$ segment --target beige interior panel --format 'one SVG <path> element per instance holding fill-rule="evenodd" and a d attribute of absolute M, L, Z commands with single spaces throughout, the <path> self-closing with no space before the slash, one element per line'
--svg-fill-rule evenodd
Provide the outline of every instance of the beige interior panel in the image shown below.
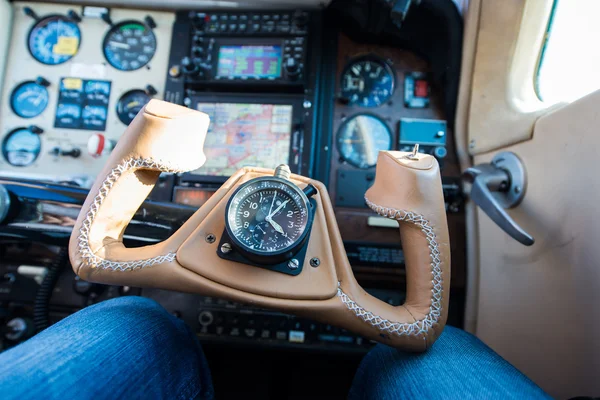
<path fill-rule="evenodd" d="M 469 8 L 479 9 L 479 29 L 476 48 L 471 98 L 469 103 L 469 148 L 471 155 L 479 154 L 529 139 L 533 132 L 533 126 L 537 118 L 547 112 L 550 106 L 539 101 L 535 95 L 533 82 L 553 0 L 474 0 L 470 2 Z M 467 41 L 474 40 L 467 37 Z"/>
<path fill-rule="evenodd" d="M 10 40 L 10 31 L 12 27 L 12 8 L 8 0 L 0 0 L 0 92 L 2 89 L 2 85 L 4 74 L 5 69 L 7 62 L 8 56 L 8 51 Z"/>
<path fill-rule="evenodd" d="M 142 20 L 150 14 L 158 26 L 154 29 L 157 45 L 156 53 L 149 63 L 149 68 L 145 67 L 135 71 L 120 71 L 108 64 L 102 50 L 103 40 L 110 27 L 102 19 L 85 17 L 79 24 L 82 38 L 78 53 L 67 62 L 57 65 L 45 65 L 35 60 L 30 53 L 26 44 L 29 31 L 35 21 L 23 13 L 23 7 L 30 6 L 41 17 L 51 14 L 65 14 L 72 9 L 81 15 L 81 6 L 22 2 L 12 4 L 14 16 L 9 49 L 11 56 L 7 62 L 0 103 L 0 141 L 15 128 L 36 125 L 45 130 L 41 135 L 42 149 L 37 161 L 25 168 L 12 166 L 0 155 L 0 175 L 40 179 L 65 180 L 76 180 L 84 186 L 90 186 L 96 175 L 106 163 L 107 156 L 95 158 L 87 153 L 87 139 L 98 131 L 88 130 L 54 128 L 55 115 L 58 101 L 60 78 L 72 77 L 112 81 L 108 108 L 106 129 L 103 133 L 107 139 L 118 140 L 126 127 L 117 117 L 116 109 L 119 98 L 126 92 L 133 89 L 142 89 L 150 83 L 158 92 L 154 97 L 163 98 L 174 16 L 171 12 L 148 12 L 140 10 L 111 9 L 111 18 L 115 24 L 125 20 Z M 39 75 L 50 81 L 48 106 L 38 117 L 22 119 L 12 111 L 10 104 L 10 94 L 18 84 L 27 80 L 34 80 Z M 48 154 L 56 146 L 68 150 L 76 146 L 81 150 L 81 156 L 76 159 L 69 157 L 58 157 Z"/>
<path fill-rule="evenodd" d="M 527 192 L 522 204 L 510 212 L 514 220 L 534 236 L 536 243 L 530 247 L 525 247 L 509 237 L 480 211 L 478 216 L 480 239 L 479 299 L 477 333 L 479 337 L 556 398 L 570 398 L 576 396 L 597 396 L 600 392 L 600 318 L 600 247 L 598 243 L 600 236 L 600 183 L 597 157 L 600 153 L 600 136 L 596 133 L 600 122 L 600 91 L 538 119 L 532 140 L 503 149 L 515 152 L 524 161 L 529 177 Z M 494 152 L 475 158 L 476 163 L 490 162 Z"/>

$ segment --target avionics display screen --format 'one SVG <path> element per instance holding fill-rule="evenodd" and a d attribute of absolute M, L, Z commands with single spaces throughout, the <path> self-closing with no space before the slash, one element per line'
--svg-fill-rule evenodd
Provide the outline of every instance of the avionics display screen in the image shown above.
<path fill-rule="evenodd" d="M 218 55 L 217 77 L 230 78 L 260 78 L 264 79 L 281 77 L 282 55 L 282 49 L 280 45 L 224 45 L 219 48 Z"/>
<path fill-rule="evenodd" d="M 221 176 L 230 176 L 244 166 L 252 166 L 270 168 L 274 168 L 280 164 L 289 162 L 292 127 L 293 106 L 277 104 L 217 103 L 198 102 L 197 109 L 209 115 L 211 121 L 209 127 L 204 147 L 207 160 L 204 166 L 193 173 L 204 175 Z"/>

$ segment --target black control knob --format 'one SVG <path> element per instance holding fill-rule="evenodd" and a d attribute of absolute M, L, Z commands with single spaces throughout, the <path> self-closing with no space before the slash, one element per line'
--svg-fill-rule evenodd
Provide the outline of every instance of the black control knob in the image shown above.
<path fill-rule="evenodd" d="M 82 279 L 78 276 L 75 276 L 73 283 L 73 290 L 78 294 L 84 296 L 97 296 L 104 291 L 104 285 L 101 285 L 89 282 Z"/>
<path fill-rule="evenodd" d="M 213 314 L 209 311 L 203 311 L 199 314 L 198 318 L 198 322 L 199 322 L 201 326 L 208 326 L 212 324 L 214 320 L 214 318 Z"/>
<path fill-rule="evenodd" d="M 50 82 L 46 79 L 43 77 L 40 76 L 36 78 L 36 83 L 42 86 L 46 87 L 50 86 Z"/>
<path fill-rule="evenodd" d="M 36 134 L 40 134 L 44 132 L 45 131 L 41 128 L 35 125 L 32 125 L 27 128 L 33 133 Z"/>
<path fill-rule="evenodd" d="M 444 159 L 447 155 L 447 151 L 445 147 L 441 146 L 437 147 L 435 147 L 432 152 L 432 154 L 435 158 L 439 160 Z"/>
<path fill-rule="evenodd" d="M 197 14 L 192 18 L 192 23 L 195 29 L 199 31 L 204 31 L 206 23 L 205 16 L 202 14 Z"/>
<path fill-rule="evenodd" d="M 10 320 L 6 324 L 2 329 L 5 338 L 11 341 L 17 342 L 18 341 L 22 341 L 30 337 L 35 333 L 35 329 L 34 325 L 32 321 L 26 318 L 17 317 Z"/>
<path fill-rule="evenodd" d="M 196 58 L 201 58 L 203 57 L 205 53 L 205 49 L 203 47 L 197 46 L 193 46 L 191 52 L 192 56 Z"/>
<path fill-rule="evenodd" d="M 284 65 L 284 68 L 288 77 L 292 79 L 296 79 L 300 73 L 301 72 L 300 65 L 294 58 L 288 58 Z"/>
<path fill-rule="evenodd" d="M 307 25 L 308 21 L 308 14 L 305 12 L 301 11 L 297 11 L 294 15 L 294 19 L 293 20 L 294 24 L 297 28 L 302 29 Z"/>
<path fill-rule="evenodd" d="M 181 61 L 182 72 L 186 75 L 195 75 L 199 72 L 199 68 L 198 67 L 193 61 L 190 57 L 184 57 Z"/>
<path fill-rule="evenodd" d="M 157 89 L 153 86 L 149 84 L 145 86 L 145 91 L 149 96 L 153 96 L 157 94 L 158 93 Z"/>
<path fill-rule="evenodd" d="M 195 35 L 193 38 L 193 44 L 200 46 L 203 46 L 206 40 L 205 39 L 203 36 Z"/>
<path fill-rule="evenodd" d="M 64 150 L 59 147 L 54 147 L 50 152 L 51 155 L 56 156 L 65 156 L 75 158 L 77 158 L 81 156 L 81 150 L 78 148 L 73 148 L 69 150 Z"/>

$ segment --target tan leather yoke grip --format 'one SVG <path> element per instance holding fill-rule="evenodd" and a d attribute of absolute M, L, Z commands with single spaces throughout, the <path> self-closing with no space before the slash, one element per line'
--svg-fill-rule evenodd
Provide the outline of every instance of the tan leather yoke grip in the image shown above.
<path fill-rule="evenodd" d="M 401 240 L 406 260 L 407 298 L 403 306 L 394 307 L 369 295 L 356 281 L 347 257 L 327 188 L 320 182 L 297 175 L 291 175 L 292 182 L 302 187 L 310 183 L 317 188 L 315 213 L 302 271 L 296 277 L 220 258 L 216 252 L 224 229 L 227 202 L 237 188 L 252 178 L 273 174 L 272 170 L 245 167 L 233 175 L 177 232 L 163 242 L 140 248 L 125 248 L 122 243 L 123 234 L 132 217 L 149 193 L 161 171 L 174 172 L 195 170 L 204 163 L 203 145 L 209 122 L 208 117 L 199 112 L 153 99 L 139 114 L 122 137 L 85 201 L 71 237 L 69 252 L 73 268 L 78 275 L 89 281 L 110 284 L 160 288 L 202 294 L 284 311 L 342 327 L 366 337 L 404 350 L 425 351 L 442 332 L 446 320 L 450 275 L 450 260 L 447 225 L 438 165 L 434 157 L 418 154 L 415 159 L 406 158 L 410 153 L 380 152 L 375 183 L 366 194 L 367 204 L 380 215 L 395 219 L 400 223 Z M 308 264 L 313 256 L 321 259 L 318 268 Z"/>
<path fill-rule="evenodd" d="M 140 112 L 125 131 L 92 188 L 82 208 L 82 212 L 74 228 L 69 247 L 72 264 L 77 274 L 82 265 L 98 269 L 129 270 L 174 260 L 174 252 L 165 252 L 164 244 L 147 246 L 142 249 L 127 249 L 121 244 L 124 230 L 139 207 L 149 194 L 161 172 L 183 172 L 195 170 L 204 164 L 206 158 L 203 152 L 203 147 L 209 120 L 207 115 L 187 108 L 158 100 L 151 100 Z"/>
<path fill-rule="evenodd" d="M 388 306 L 383 303 L 373 303 L 371 308 L 361 307 L 360 302 L 349 298 L 345 300 L 359 317 L 379 327 L 385 332 L 394 336 L 404 337 L 414 345 L 414 349 L 418 350 L 420 346 L 429 347 L 441 332 L 446 322 L 449 295 L 450 273 L 450 249 L 444 200 L 438 163 L 433 157 L 418 153 L 412 157 L 410 152 L 380 152 L 378 159 L 375 184 L 364 194 L 367 205 L 380 215 L 398 221 L 406 266 L 407 294 L 405 303 L 396 309 L 395 315 L 391 314 Z M 418 341 L 408 340 L 411 336 L 424 341 L 419 345 Z"/>

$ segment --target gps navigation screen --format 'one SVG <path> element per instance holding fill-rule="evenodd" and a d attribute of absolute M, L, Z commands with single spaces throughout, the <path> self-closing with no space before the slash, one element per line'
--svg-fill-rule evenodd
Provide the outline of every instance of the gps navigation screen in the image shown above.
<path fill-rule="evenodd" d="M 238 78 L 246 78 L 250 77 L 259 78 L 278 78 L 281 76 L 282 54 L 282 50 L 280 45 L 262 45 L 240 46 L 228 46 L 219 47 L 217 74 L 218 77 Z"/>
<path fill-rule="evenodd" d="M 207 159 L 205 165 L 193 173 L 204 175 L 223 176 L 230 176 L 242 167 L 251 166 L 274 168 L 280 164 L 289 162 L 293 107 L 289 105 L 226 103 L 210 103 L 198 102 L 197 109 L 209 115 L 211 121 L 205 142 L 204 149 Z"/>

